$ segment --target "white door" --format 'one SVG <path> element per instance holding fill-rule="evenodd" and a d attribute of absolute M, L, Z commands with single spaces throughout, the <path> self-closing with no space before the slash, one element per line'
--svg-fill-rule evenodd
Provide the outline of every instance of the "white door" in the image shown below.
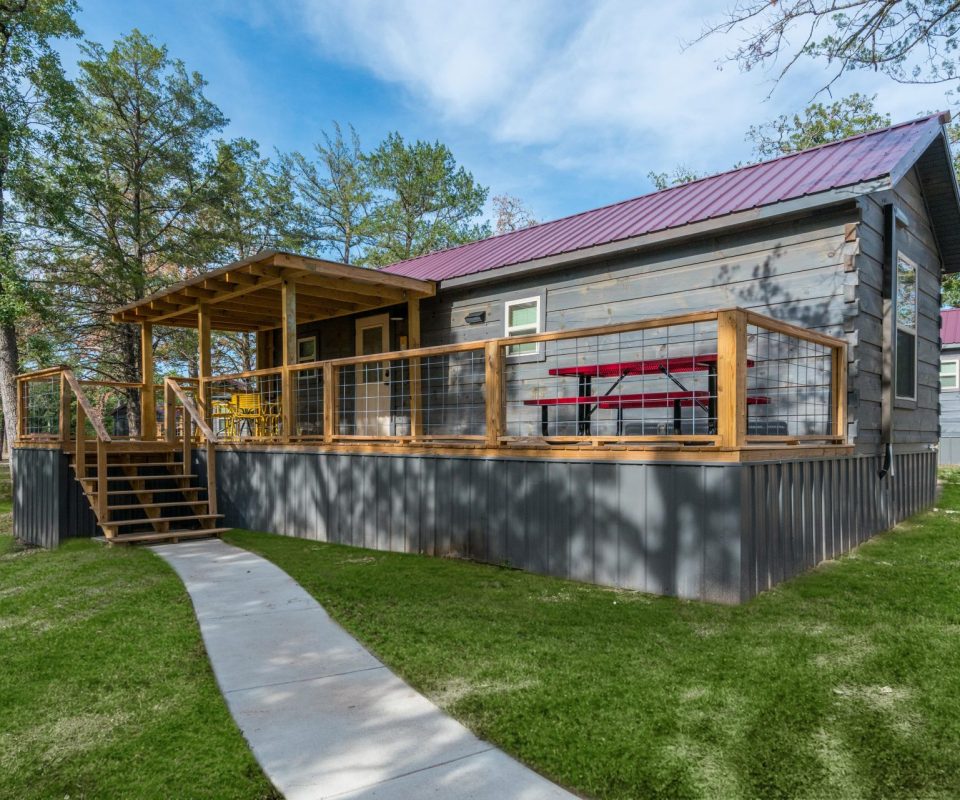
<path fill-rule="evenodd" d="M 356 365 L 356 397 L 355 401 L 356 419 L 356 436 L 389 436 L 391 419 L 389 362 L 380 361 Z M 356 319 L 356 355 L 361 356 L 385 352 L 389 346 L 389 314 L 384 314 Z"/>

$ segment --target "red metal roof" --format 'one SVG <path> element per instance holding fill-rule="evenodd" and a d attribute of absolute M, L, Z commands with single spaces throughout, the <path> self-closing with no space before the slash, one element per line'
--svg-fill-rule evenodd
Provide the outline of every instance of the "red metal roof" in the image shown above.
<path fill-rule="evenodd" d="M 941 311 L 941 336 L 942 344 L 956 344 L 960 343 L 960 309 L 953 309 Z"/>
<path fill-rule="evenodd" d="M 933 115 L 738 169 L 568 217 L 386 266 L 385 271 L 417 278 L 441 281 L 640 236 L 860 183 L 890 175 L 907 155 L 930 140 L 941 128 L 940 114 Z"/>

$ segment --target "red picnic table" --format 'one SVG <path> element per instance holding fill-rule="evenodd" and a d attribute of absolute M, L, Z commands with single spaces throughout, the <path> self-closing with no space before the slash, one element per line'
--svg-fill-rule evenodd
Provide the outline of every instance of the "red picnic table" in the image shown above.
<path fill-rule="evenodd" d="M 674 432 L 680 433 L 681 408 L 697 405 L 706 411 L 709 426 L 715 427 L 717 387 L 717 353 L 688 356 L 553 368 L 548 374 L 559 377 L 578 377 L 578 395 L 526 400 L 525 405 L 541 407 L 541 431 L 543 436 L 549 436 L 548 408 L 565 405 L 577 405 L 578 435 L 590 435 L 591 417 L 598 408 L 617 409 L 617 433 L 621 435 L 623 427 L 623 408 L 657 408 L 674 407 Z M 625 377 L 658 374 L 664 375 L 680 387 L 679 391 L 616 395 L 611 394 Z M 673 374 L 703 371 L 708 372 L 708 391 L 688 390 Z M 603 395 L 593 394 L 592 383 L 594 378 L 617 378 L 614 383 Z M 769 402 L 768 398 L 748 398 L 748 403 L 757 404 Z M 748 367 L 753 367 L 753 362 L 748 360 Z"/>

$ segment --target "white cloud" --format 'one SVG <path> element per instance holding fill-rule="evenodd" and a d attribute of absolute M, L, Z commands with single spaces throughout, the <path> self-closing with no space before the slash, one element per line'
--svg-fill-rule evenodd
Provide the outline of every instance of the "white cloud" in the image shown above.
<path fill-rule="evenodd" d="M 450 123 L 481 131 L 496 142 L 530 148 L 554 168 L 599 176 L 644 175 L 649 169 L 668 170 L 679 162 L 701 170 L 718 170 L 749 155 L 742 137 L 749 126 L 806 105 L 827 75 L 813 64 L 796 71 L 766 100 L 772 86 L 769 73 L 740 73 L 732 64 L 718 70 L 717 62 L 734 42 L 716 37 L 684 50 L 681 42 L 694 39 L 706 21 L 723 13 L 724 4 L 692 0 L 665 2 L 606 0 L 561 3 L 544 0 L 395 0 L 387 4 L 373 0 L 298 0 L 301 19 L 326 56 L 359 66 L 384 81 L 401 84 L 426 111 Z M 944 104 L 942 88 L 897 87 L 879 76 L 862 74 L 846 78 L 834 88 L 835 95 L 853 91 L 880 92 L 879 105 L 901 120 Z"/>

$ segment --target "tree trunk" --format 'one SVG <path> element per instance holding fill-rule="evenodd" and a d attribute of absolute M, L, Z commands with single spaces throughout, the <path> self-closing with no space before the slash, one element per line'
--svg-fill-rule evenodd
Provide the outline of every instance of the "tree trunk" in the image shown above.
<path fill-rule="evenodd" d="M 123 381 L 133 383 L 141 381 L 140 346 L 140 341 L 137 328 L 133 325 L 126 324 L 121 326 L 121 348 L 123 359 Z M 141 433 L 140 428 L 141 401 L 139 389 L 129 389 L 127 393 L 127 417 L 129 434 L 133 437 L 139 437 Z"/>
<path fill-rule="evenodd" d="M 7 323 L 0 326 L 0 404 L 2 408 L 4 420 L 4 428 L 6 440 L 11 448 L 17 436 L 18 419 L 17 414 L 17 400 L 16 377 L 19 367 L 19 354 L 17 340 L 16 329 L 13 324 Z"/>

